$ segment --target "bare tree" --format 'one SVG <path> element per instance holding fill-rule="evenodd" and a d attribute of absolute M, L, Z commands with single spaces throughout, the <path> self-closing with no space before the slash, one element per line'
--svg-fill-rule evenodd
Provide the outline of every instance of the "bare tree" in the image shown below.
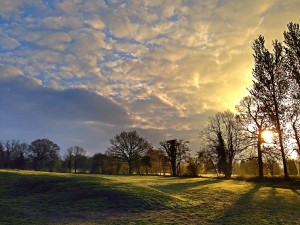
<path fill-rule="evenodd" d="M 72 173 L 73 161 L 74 156 L 73 151 L 74 151 L 73 147 L 69 147 L 71 148 L 68 148 L 64 158 L 65 158 L 65 160 L 67 164 L 67 168 L 68 168 L 70 173 Z"/>
<path fill-rule="evenodd" d="M 135 131 L 131 131 L 127 132 L 123 131 L 112 139 L 110 139 L 111 146 L 106 150 L 108 154 L 128 163 L 128 173 L 132 175 L 133 169 L 133 165 L 136 159 L 142 156 L 148 149 L 152 149 L 152 145 L 148 143 L 149 142 L 145 139 L 139 136 L 139 134 Z"/>
<path fill-rule="evenodd" d="M 278 134 L 280 148 L 284 170 L 284 175 L 287 180 L 288 178 L 288 173 L 287 169 L 285 152 L 283 140 L 283 129 L 284 113 L 286 110 L 287 106 L 286 102 L 288 93 L 288 81 L 285 75 L 284 66 L 284 56 L 283 47 L 281 43 L 276 40 L 273 43 L 274 50 L 272 54 L 265 46 L 265 41 L 263 36 L 259 36 L 254 42 L 253 46 L 255 67 L 254 66 L 253 73 L 254 79 L 252 88 L 249 92 L 259 103 L 262 107 L 263 112 L 268 116 L 270 120 L 274 125 Z"/>
<path fill-rule="evenodd" d="M 222 113 L 217 113 L 214 117 L 210 117 L 207 125 L 201 133 L 201 137 L 203 142 L 203 145 L 199 154 L 209 156 L 212 163 L 217 166 L 219 172 L 224 174 L 226 178 L 230 178 L 232 174 L 233 161 L 238 153 L 240 153 L 248 147 L 249 147 L 249 143 L 247 141 L 236 116 L 230 111 L 226 111 Z"/>
<path fill-rule="evenodd" d="M 289 106 L 288 115 L 288 119 L 291 123 L 295 141 L 296 141 L 297 149 L 296 149 L 299 156 L 300 156 L 300 133 L 299 135 L 300 129 L 300 31 L 299 24 L 293 23 L 289 23 L 287 27 L 288 27 L 288 31 L 284 31 L 284 43 L 286 44 L 285 51 L 286 55 L 285 68 L 287 72 L 289 81 L 289 87 L 291 96 L 291 103 Z"/>
<path fill-rule="evenodd" d="M 180 174 L 180 166 L 181 162 L 189 156 L 188 154 L 190 150 L 187 145 L 187 142 L 183 140 L 182 140 L 172 139 L 174 140 L 163 141 L 165 142 L 160 142 L 160 144 L 168 156 L 171 164 L 172 174 L 172 176 L 179 176 Z"/>
<path fill-rule="evenodd" d="M 262 178 L 263 176 L 263 163 L 262 148 L 262 144 L 264 141 L 262 135 L 265 129 L 270 128 L 269 125 L 267 118 L 261 107 L 259 103 L 254 97 L 250 96 L 246 96 L 241 100 L 239 104 L 236 108 L 239 113 L 240 120 L 238 120 L 242 123 L 242 127 L 250 134 L 249 136 L 249 140 L 250 142 L 254 141 L 253 145 L 255 146 L 256 145 L 257 152 L 258 170 L 259 177 Z"/>
<path fill-rule="evenodd" d="M 68 162 L 70 170 L 71 172 L 72 162 L 72 158 L 74 158 L 74 172 L 77 173 L 78 168 L 81 157 L 86 155 L 86 150 L 83 148 L 79 146 L 74 146 L 69 148 L 68 148 L 67 152 L 68 154 L 68 158 L 69 162 Z"/>

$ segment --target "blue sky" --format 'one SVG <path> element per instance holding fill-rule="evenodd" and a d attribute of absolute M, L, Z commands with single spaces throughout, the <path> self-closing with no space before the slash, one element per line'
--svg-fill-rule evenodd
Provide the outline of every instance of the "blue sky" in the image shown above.
<path fill-rule="evenodd" d="M 198 148 L 198 132 L 204 125 L 207 118 L 216 112 L 234 108 L 240 99 L 247 94 L 246 88 L 251 85 L 251 74 L 253 63 L 251 46 L 254 39 L 260 34 L 265 36 L 269 47 L 274 39 L 282 40 L 282 34 L 289 22 L 299 22 L 300 1 L 296 0 L 281 1 L 277 0 L 174 0 L 108 1 L 63 0 L 55 1 L 29 0 L 2 0 L 0 4 L 0 126 L 1 140 L 17 139 L 29 143 L 35 139 L 47 137 L 61 146 L 63 152 L 70 146 L 79 145 L 87 149 L 90 153 L 104 152 L 109 144 L 109 140 L 121 131 L 135 129 L 157 147 L 160 141 L 170 138 L 181 138 L 189 140 L 194 151 Z"/>

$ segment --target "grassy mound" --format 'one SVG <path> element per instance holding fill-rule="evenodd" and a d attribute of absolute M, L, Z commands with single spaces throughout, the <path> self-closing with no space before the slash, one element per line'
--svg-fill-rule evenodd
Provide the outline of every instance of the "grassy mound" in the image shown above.
<path fill-rule="evenodd" d="M 298 183 L 287 183 L 263 182 L 255 183 L 238 180 L 226 180 L 210 178 L 181 178 L 146 176 L 83 175 L 6 170 L 0 170 L 0 224 L 142 224 L 300 224 L 300 188 Z"/>

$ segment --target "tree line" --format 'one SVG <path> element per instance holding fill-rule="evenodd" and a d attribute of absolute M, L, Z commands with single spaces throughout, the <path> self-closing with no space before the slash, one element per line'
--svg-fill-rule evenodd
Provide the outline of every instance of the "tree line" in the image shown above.
<path fill-rule="evenodd" d="M 289 23 L 284 34 L 284 41 L 273 40 L 273 51 L 268 50 L 265 45 L 265 39 L 262 35 L 255 39 L 252 47 L 254 52 L 253 85 L 248 89 L 249 95 L 244 97 L 236 107 L 236 114 L 230 111 L 220 112 L 209 118 L 206 125 L 199 134 L 201 145 L 196 157 L 191 157 L 187 141 L 179 139 L 168 140 L 160 142 L 160 148 L 156 149 L 144 138 L 135 131 L 123 131 L 110 140 L 110 145 L 105 153 L 98 153 L 93 156 L 87 156 L 85 149 L 79 146 L 70 147 L 63 157 L 59 157 L 59 146 L 48 139 L 40 139 L 33 141 L 30 145 L 16 141 L 10 141 L 2 142 L 0 146 L 0 168 L 32 169 L 39 170 L 70 172 L 84 172 L 114 174 L 118 173 L 139 174 L 170 174 L 174 176 L 185 174 L 194 176 L 198 175 L 199 171 L 219 174 L 223 174 L 226 178 L 230 178 L 233 173 L 257 175 L 261 178 L 266 174 L 273 175 L 280 174 L 282 169 L 283 175 L 287 180 L 291 174 L 297 174 L 297 168 L 296 161 L 290 158 L 290 153 L 295 150 L 299 158 L 300 152 L 300 119 L 300 36 L 299 23 Z M 273 140 L 268 143 L 264 136 L 268 132 L 273 135 Z"/>

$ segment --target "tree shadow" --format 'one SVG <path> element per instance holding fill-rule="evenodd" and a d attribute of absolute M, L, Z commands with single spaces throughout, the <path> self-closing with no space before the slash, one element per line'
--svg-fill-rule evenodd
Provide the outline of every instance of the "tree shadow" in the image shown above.
<path fill-rule="evenodd" d="M 175 192 L 179 192 L 183 191 L 187 189 L 194 188 L 200 186 L 208 185 L 218 183 L 224 181 L 223 179 L 211 178 L 209 179 L 204 179 L 194 182 L 178 182 L 165 185 L 155 185 L 151 186 L 151 187 L 161 191 Z M 201 179 L 200 177 L 199 179 Z"/>
<path fill-rule="evenodd" d="M 264 184 L 256 184 L 246 193 L 241 196 L 238 200 L 219 216 L 211 222 L 214 224 L 287 224 L 292 221 L 296 221 L 300 223 L 298 213 L 300 209 L 300 198 L 294 198 L 285 195 L 285 193 L 295 195 L 295 194 L 299 195 L 299 191 L 294 188 L 283 187 L 278 188 L 270 185 L 269 183 Z M 295 201 L 291 201 L 291 199 L 295 199 Z M 287 217 L 290 220 L 286 221 Z"/>
<path fill-rule="evenodd" d="M 6 224 L 1 218 L 20 218 L 22 224 L 31 224 L 35 223 L 44 224 L 62 222 L 83 221 L 92 218 L 97 220 L 114 218 L 119 216 L 143 212 L 151 210 L 162 210 L 168 208 L 164 203 L 172 200 L 171 196 L 156 193 L 143 187 L 133 187 L 128 184 L 118 183 L 102 177 L 94 176 L 53 176 L 48 174 L 42 175 L 37 175 L 10 173 L 1 173 L 0 190 L 5 197 L 0 200 L 1 209 L 6 209 L 0 211 L 0 224 Z M 4 180 L 11 180 L 5 183 Z"/>

